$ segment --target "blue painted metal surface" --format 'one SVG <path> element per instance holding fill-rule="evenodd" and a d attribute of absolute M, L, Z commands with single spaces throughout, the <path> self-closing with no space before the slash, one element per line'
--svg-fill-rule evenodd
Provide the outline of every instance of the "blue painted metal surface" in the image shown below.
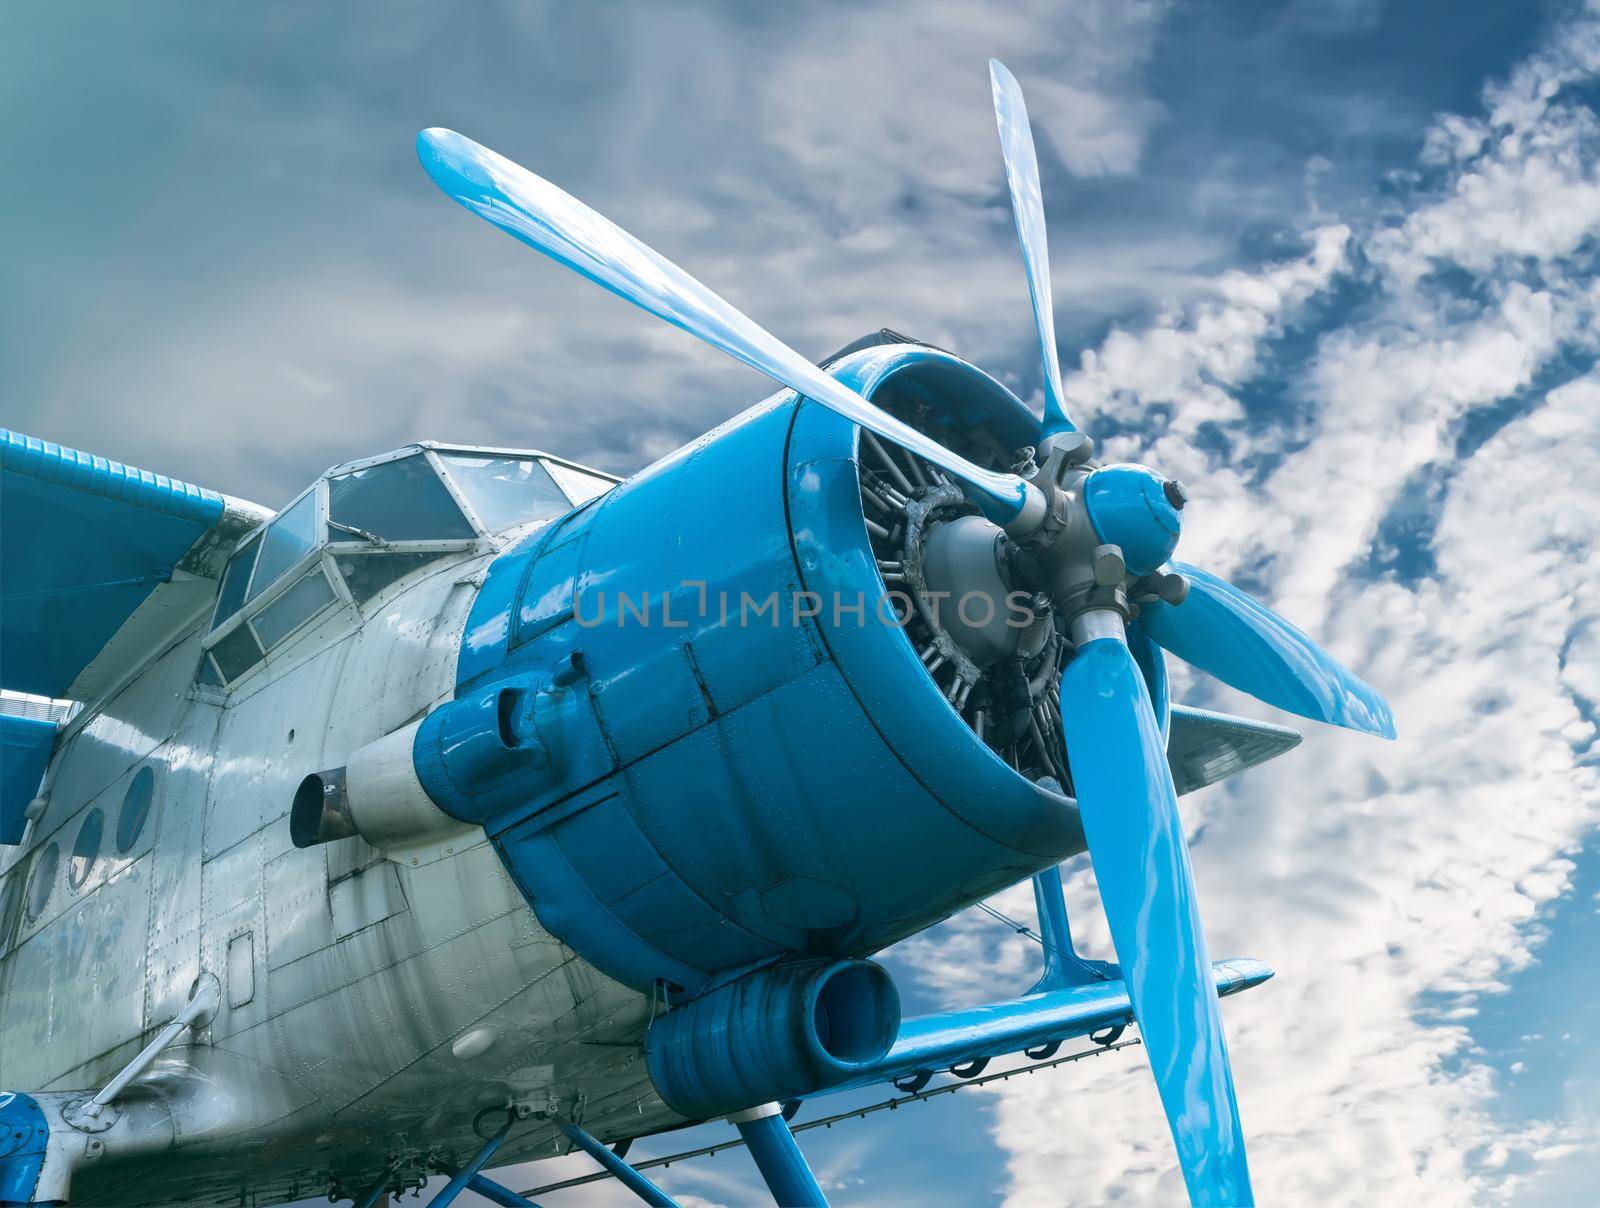
<path fill-rule="evenodd" d="M 1082 835 L 1074 812 L 1057 795 L 1018 776 L 955 715 L 931 684 L 917 652 L 901 630 L 869 625 L 824 625 L 819 631 L 853 693 L 872 719 L 884 743 L 936 793 L 942 805 L 974 831 L 1018 852 L 1043 852 L 1063 843 L 1082 851 Z M 797 416 L 789 450 L 790 524 L 803 587 L 826 598 L 852 598 L 856 592 L 882 590 L 862 521 L 856 483 L 854 430 L 824 409 L 807 407 Z M 872 397 L 914 373 L 954 400 L 957 423 L 988 422 L 1003 445 L 1011 447 L 1030 442 L 1036 421 L 1014 395 L 949 353 L 892 346 L 866 350 L 837 363 L 831 370 Z M 938 855 L 921 845 L 910 848 L 925 860 Z"/>
<path fill-rule="evenodd" d="M 1076 430 L 1067 410 L 1056 345 L 1046 228 L 1037 158 L 1026 106 L 1020 87 L 1008 69 L 996 59 L 989 61 L 994 104 L 1014 217 L 1029 285 L 1035 322 L 1042 353 L 1043 368 L 1044 412 L 1040 437 Z"/>
<path fill-rule="evenodd" d="M 35 1100 L 30 1095 L 0 1091 L 0 1204 L 32 1204 L 45 1157 L 49 1133 L 47 1120 Z"/>
<path fill-rule="evenodd" d="M 425 791 L 445 810 L 464 820 L 479 822 L 544 790 L 559 776 L 558 757 L 564 730 L 560 718 L 579 707 L 575 694 L 553 687 L 548 676 L 529 672 L 495 680 L 433 711 L 421 724 L 413 747 L 413 762 Z"/>
<path fill-rule="evenodd" d="M 1189 564 L 1174 562 L 1172 568 L 1190 580 L 1189 597 L 1178 607 L 1155 601 L 1142 613 L 1141 622 L 1150 637 L 1174 654 L 1235 688 L 1297 715 L 1392 739 L 1397 736 L 1392 711 L 1383 696 L 1336 660 L 1291 623 L 1225 580 Z"/>
<path fill-rule="evenodd" d="M 21 842 L 26 826 L 26 809 L 36 795 L 50 758 L 57 731 L 55 722 L 0 713 L 0 844 L 14 845 Z"/>
<path fill-rule="evenodd" d="M 58 698 L 158 584 L 167 580 L 185 553 L 224 513 L 222 496 L 185 483 L 0 428 L 0 620 L 0 687 Z"/>
<path fill-rule="evenodd" d="M 793 1099 L 850 1079 L 883 1056 L 893 1044 L 900 1021 L 899 996 L 889 975 L 878 965 L 865 961 L 799 960 L 757 970 L 655 1020 L 647 1034 L 645 1050 L 650 1077 L 662 1099 L 677 1112 L 694 1120 L 724 1115 L 766 1102 Z"/>
<path fill-rule="evenodd" d="M 1065 737 L 1092 861 L 1116 949 L 1176 1145 L 1191 1199 L 1198 1204 L 1240 1205 L 1252 1202 L 1247 1162 L 1228 1056 L 1182 823 L 1163 746 L 1143 681 L 1125 644 L 1102 637 L 1080 646 L 1062 675 L 1061 698 Z"/>
<path fill-rule="evenodd" d="M 1126 626 L 1128 647 L 1143 676 L 1165 748 L 1170 734 L 1172 703 L 1170 697 L 1169 679 L 1163 651 L 1146 633 L 1140 620 L 1136 619 Z"/>
<path fill-rule="evenodd" d="M 1116 979 L 1120 975 L 1116 967 L 1100 961 L 1087 961 L 1078 956 L 1073 945 L 1065 902 L 1060 868 L 1055 867 L 1036 874 L 1033 879 L 1036 908 L 1039 919 L 1039 933 L 1042 941 L 1044 967 L 1040 977 L 1030 990 L 1030 994 L 1069 986 L 1090 984 Z"/>
<path fill-rule="evenodd" d="M 678 1208 L 677 1203 L 621 1157 L 576 1124 L 566 1121 L 557 1121 L 558 1126 L 565 1136 L 591 1156 L 640 1199 L 656 1208 Z"/>
<path fill-rule="evenodd" d="M 468 210 L 599 285 L 858 424 L 940 466 L 962 482 L 993 519 L 1002 522 L 1018 515 L 1036 490 L 1015 475 L 983 469 L 878 408 L 779 341 L 700 282 L 558 187 L 454 131 L 432 128 L 417 135 L 418 159 L 441 190 Z"/>
<path fill-rule="evenodd" d="M 827 1201 L 783 1116 L 774 1108 L 770 1113 L 739 1119 L 736 1125 L 776 1204 L 788 1208 L 827 1208 Z"/>
<path fill-rule="evenodd" d="M 905 1020 L 891 1049 L 868 1069 L 824 1093 L 860 1088 L 922 1071 L 935 1071 L 985 1058 L 993 1058 L 1051 1042 L 1083 1036 L 1129 1021 L 1133 1012 L 1126 985 L 1121 979 L 1063 986 L 1047 991 L 1032 992 L 1017 999 Z M 1211 974 L 1219 995 L 1228 996 L 1259 985 L 1273 977 L 1273 970 L 1258 960 L 1238 959 L 1214 963 Z"/>
<path fill-rule="evenodd" d="M 446 1208 L 455 1201 L 479 1172 L 492 1158 L 504 1142 L 515 1120 L 508 1118 L 505 1124 L 487 1140 L 477 1154 L 467 1166 L 456 1172 L 449 1182 L 429 1202 L 429 1208 Z"/>
<path fill-rule="evenodd" d="M 480 1172 L 471 1174 L 466 1183 L 467 1189 L 504 1208 L 538 1208 L 537 1204 L 522 1195 Z M 387 1187 L 388 1175 L 377 1184 L 378 1191 L 372 1196 L 374 1201 Z M 459 1175 L 463 1171 L 446 1168 L 445 1173 Z M 360 1208 L 371 1208 L 363 1203 Z"/>
<path fill-rule="evenodd" d="M 1120 547 L 1129 570 L 1140 575 L 1151 573 L 1169 559 L 1181 534 L 1181 514 L 1166 497 L 1163 479 L 1144 466 L 1121 464 L 1103 467 L 1090 474 L 1084 488 L 1084 501 L 1095 531 L 1102 541 Z"/>
<path fill-rule="evenodd" d="M 705 990 L 729 972 L 792 952 L 846 956 L 869 953 L 1082 848 L 1082 830 L 1069 803 L 1019 776 L 966 727 L 927 675 L 905 635 L 874 612 L 884 592 L 862 518 L 855 460 L 855 425 L 782 394 L 760 404 L 542 531 L 494 563 L 467 623 L 457 689 L 478 720 L 445 737 L 443 716 L 416 760 L 419 776 L 444 809 L 484 826 L 545 925 L 610 975 L 643 991 L 662 981 L 675 1001 Z M 1008 447 L 1028 441 L 1035 421 L 1008 390 L 957 358 L 922 346 L 867 348 L 831 370 L 869 396 L 891 387 L 947 401 L 946 423 L 957 430 L 984 424 Z M 501 689 L 544 684 L 577 653 L 583 667 L 560 692 L 538 697 L 532 721 L 552 759 L 518 781 L 475 786 L 441 779 L 446 761 L 494 746 L 489 703 Z M 862 607 L 857 614 L 810 616 L 811 599 Z"/>
<path fill-rule="evenodd" d="M 535 1203 L 511 1189 L 478 1172 L 469 1179 L 467 1189 L 504 1208 L 539 1208 Z"/>

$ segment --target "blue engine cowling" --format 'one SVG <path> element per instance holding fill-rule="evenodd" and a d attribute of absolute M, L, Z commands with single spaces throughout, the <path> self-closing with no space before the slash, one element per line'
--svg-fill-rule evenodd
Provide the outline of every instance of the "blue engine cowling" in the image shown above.
<path fill-rule="evenodd" d="M 906 637 L 874 607 L 884 593 L 863 519 L 856 465 L 857 428 L 826 410 L 783 393 L 758 405 L 541 531 L 494 562 L 470 616 L 458 671 L 458 699 L 423 723 L 414 755 L 426 791 L 453 816 L 483 825 L 544 926 L 605 972 L 630 986 L 692 997 L 748 968 L 788 955 L 847 957 L 869 954 L 1084 848 L 1074 804 L 1020 776 L 983 744 L 945 700 Z M 896 345 L 852 353 L 831 371 L 870 397 L 891 387 L 953 430 L 985 428 L 1007 449 L 1029 443 L 1038 423 L 1008 390 L 959 358 L 924 346 Z"/>

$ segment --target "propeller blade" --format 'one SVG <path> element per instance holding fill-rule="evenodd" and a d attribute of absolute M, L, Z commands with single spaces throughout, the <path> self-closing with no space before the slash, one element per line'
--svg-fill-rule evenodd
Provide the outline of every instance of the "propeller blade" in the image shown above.
<path fill-rule="evenodd" d="M 860 426 L 923 457 L 965 483 L 992 518 L 1003 521 L 1021 514 L 1033 487 L 1017 476 L 983 469 L 893 417 L 812 364 L 693 277 L 560 188 L 456 132 L 434 128 L 420 132 L 416 145 L 422 166 L 446 195 L 501 229 L 639 307 L 680 328 Z"/>
<path fill-rule="evenodd" d="M 1061 689 L 1064 734 L 1082 822 L 1114 945 L 1173 1136 L 1192 1203 L 1203 1205 L 1253 1204 L 1242 1132 L 1211 965 L 1203 933 L 1187 847 L 1162 740 L 1143 680 L 1126 644 L 1110 636 L 1083 643 L 1062 674 Z"/>
<path fill-rule="evenodd" d="M 1126 626 L 1127 640 L 1130 652 L 1141 672 L 1152 702 L 1152 709 L 1158 723 L 1164 750 L 1169 739 L 1171 707 L 1168 676 L 1163 651 L 1145 633 L 1139 620 L 1134 620 Z"/>
<path fill-rule="evenodd" d="M 1182 604 L 1174 606 L 1158 600 L 1143 606 L 1139 620 L 1149 637 L 1167 650 L 1218 679 L 1269 704 L 1304 717 L 1392 739 L 1397 737 L 1393 714 L 1383 696 L 1331 656 L 1297 627 L 1227 581 L 1190 565 L 1174 562 L 1171 567 L 1189 580 L 1189 594 Z"/>
<path fill-rule="evenodd" d="M 1055 338 L 1046 228 L 1036 151 L 1023 95 L 1017 81 L 999 60 L 989 60 L 995 110 L 1017 231 L 1027 275 L 1043 358 L 1045 403 L 1041 437 L 1076 430 L 1067 412 Z"/>

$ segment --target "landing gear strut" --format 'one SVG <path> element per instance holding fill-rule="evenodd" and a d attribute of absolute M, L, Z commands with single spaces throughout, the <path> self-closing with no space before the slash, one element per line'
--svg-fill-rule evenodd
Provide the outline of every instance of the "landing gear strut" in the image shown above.
<path fill-rule="evenodd" d="M 828 1208 L 827 1201 L 777 1104 L 769 1104 L 749 1109 L 729 1118 L 736 1125 L 759 1169 L 776 1203 L 784 1208 Z"/>

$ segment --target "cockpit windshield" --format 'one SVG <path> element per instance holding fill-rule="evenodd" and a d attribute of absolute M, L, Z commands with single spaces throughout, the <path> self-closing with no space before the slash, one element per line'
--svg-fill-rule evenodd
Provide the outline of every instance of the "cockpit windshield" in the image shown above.
<path fill-rule="evenodd" d="M 328 481 L 329 542 L 363 540 L 373 543 L 421 540 L 470 540 L 477 535 L 426 456 L 420 453 L 330 477 Z"/>
<path fill-rule="evenodd" d="M 340 608 L 360 610 L 390 588 L 451 555 L 494 548 L 498 534 L 562 515 L 615 485 L 608 477 L 533 453 L 412 446 L 387 456 L 334 469 L 236 549 L 224 572 L 203 660 L 202 679 L 232 684 L 317 619 Z"/>
<path fill-rule="evenodd" d="M 572 503 L 537 459 L 455 453 L 441 453 L 441 460 L 486 529 L 492 532 L 501 531 L 531 520 L 552 518 L 568 511 Z"/>

